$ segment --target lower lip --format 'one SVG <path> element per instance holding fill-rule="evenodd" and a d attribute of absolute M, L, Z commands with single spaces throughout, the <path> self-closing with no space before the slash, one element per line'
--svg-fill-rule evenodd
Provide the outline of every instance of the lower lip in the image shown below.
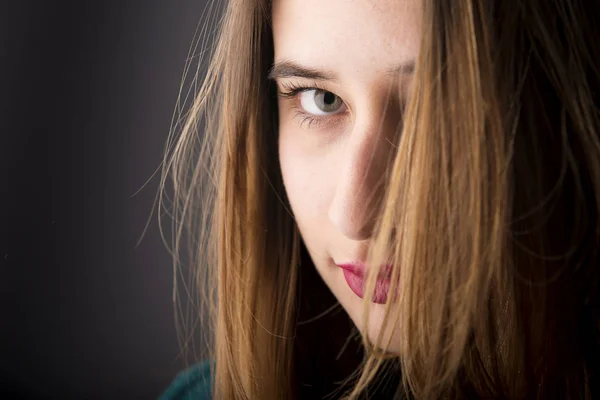
<path fill-rule="evenodd" d="M 365 280 L 364 276 L 362 276 L 346 269 L 343 269 L 343 273 L 346 281 L 351 290 L 360 298 L 364 298 Z M 385 304 L 387 300 L 390 283 L 390 279 L 378 279 L 375 284 L 374 292 L 372 298 L 373 303 L 381 304 Z"/>

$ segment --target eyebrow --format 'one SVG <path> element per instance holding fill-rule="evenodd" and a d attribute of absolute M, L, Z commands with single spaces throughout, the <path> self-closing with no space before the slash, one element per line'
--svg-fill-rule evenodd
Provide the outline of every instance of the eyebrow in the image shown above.
<path fill-rule="evenodd" d="M 276 61 L 268 73 L 268 79 L 273 80 L 280 78 L 287 78 L 291 77 L 311 79 L 315 80 L 334 81 L 338 80 L 335 73 L 330 71 L 321 70 L 304 66 L 290 60 Z M 415 60 L 410 60 L 410 61 L 399 64 L 385 70 L 386 76 L 395 76 L 399 74 L 413 74 L 415 67 Z"/>

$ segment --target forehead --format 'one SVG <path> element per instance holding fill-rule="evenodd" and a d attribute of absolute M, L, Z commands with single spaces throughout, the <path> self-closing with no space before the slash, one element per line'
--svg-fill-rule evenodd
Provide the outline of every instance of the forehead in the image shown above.
<path fill-rule="evenodd" d="M 273 0 L 273 28 L 275 59 L 278 61 L 291 59 L 307 66 L 335 71 L 343 78 L 357 73 L 366 74 L 376 74 L 384 71 L 388 67 L 414 59 L 417 55 L 420 35 L 420 7 L 419 0 Z"/>

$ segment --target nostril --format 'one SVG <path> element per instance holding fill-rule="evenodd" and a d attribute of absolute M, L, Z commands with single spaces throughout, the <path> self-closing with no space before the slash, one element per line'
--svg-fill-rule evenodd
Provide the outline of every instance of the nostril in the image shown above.
<path fill-rule="evenodd" d="M 351 239 L 359 241 L 367 240 L 368 239 L 372 236 L 373 230 L 373 226 L 374 224 L 369 222 L 366 226 L 365 224 L 361 229 L 356 232 L 355 233 Z"/>

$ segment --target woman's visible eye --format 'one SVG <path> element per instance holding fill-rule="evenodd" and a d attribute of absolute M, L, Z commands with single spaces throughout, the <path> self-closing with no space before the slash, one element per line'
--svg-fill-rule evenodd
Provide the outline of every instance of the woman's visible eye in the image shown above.
<path fill-rule="evenodd" d="M 335 94 L 316 85 L 310 87 L 306 86 L 298 86 L 295 84 L 286 82 L 281 84 L 278 95 L 284 99 L 292 100 L 294 104 L 292 108 L 295 112 L 295 117 L 300 118 L 300 125 L 308 124 L 308 127 L 313 127 L 322 123 L 327 123 L 332 122 L 333 117 L 343 113 L 347 108 L 343 100 Z"/>
<path fill-rule="evenodd" d="M 317 116 L 333 114 L 338 113 L 344 104 L 340 97 L 331 92 L 318 89 L 309 89 L 299 93 L 301 107 L 308 113 Z"/>

